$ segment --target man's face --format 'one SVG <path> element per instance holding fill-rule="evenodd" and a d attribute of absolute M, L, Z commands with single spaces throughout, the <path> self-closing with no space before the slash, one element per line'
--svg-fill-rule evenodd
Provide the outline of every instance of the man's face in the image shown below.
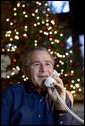
<path fill-rule="evenodd" d="M 44 87 L 44 82 L 48 76 L 52 76 L 53 74 L 53 67 L 52 60 L 48 52 L 44 51 L 36 51 L 32 53 L 30 57 L 30 64 L 28 68 L 27 69 L 27 75 L 30 81 L 38 88 L 44 88 L 45 86 Z"/>

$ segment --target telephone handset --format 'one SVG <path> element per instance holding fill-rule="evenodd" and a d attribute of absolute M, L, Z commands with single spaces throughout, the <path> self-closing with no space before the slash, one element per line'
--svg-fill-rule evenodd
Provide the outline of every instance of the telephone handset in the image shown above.
<path fill-rule="evenodd" d="M 84 124 L 84 120 L 82 119 L 78 116 L 71 110 L 70 110 L 66 104 L 65 104 L 60 96 L 57 91 L 55 87 L 54 88 L 54 83 L 56 83 L 56 80 L 50 76 L 48 78 L 47 76 L 45 83 L 44 83 L 46 87 L 51 87 L 52 92 L 54 92 L 57 97 L 62 105 L 66 108 L 67 111 L 79 121 Z M 53 74 L 54 76 L 59 77 L 59 73 L 55 70 L 54 69 Z"/>
<path fill-rule="evenodd" d="M 48 77 L 47 78 L 44 84 L 45 84 L 46 87 L 54 87 L 53 83 L 56 83 L 56 80 L 54 79 L 50 76 Z M 59 77 L 59 73 L 54 69 L 53 74 L 54 76 Z"/>

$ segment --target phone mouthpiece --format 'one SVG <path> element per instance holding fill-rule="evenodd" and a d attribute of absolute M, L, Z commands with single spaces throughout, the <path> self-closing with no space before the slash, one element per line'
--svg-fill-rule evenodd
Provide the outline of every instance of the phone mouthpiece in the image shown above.
<path fill-rule="evenodd" d="M 44 83 L 46 87 L 54 87 L 54 84 L 52 83 L 56 83 L 56 80 L 54 79 L 50 76 L 48 78 L 47 76 L 45 83 Z"/>

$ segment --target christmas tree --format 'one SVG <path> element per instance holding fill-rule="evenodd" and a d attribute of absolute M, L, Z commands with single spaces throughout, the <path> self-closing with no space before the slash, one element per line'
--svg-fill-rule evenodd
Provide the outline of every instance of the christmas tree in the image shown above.
<path fill-rule="evenodd" d="M 47 48 L 50 53 L 54 56 L 55 62 L 55 69 L 57 70 L 61 77 L 67 90 L 71 91 L 75 99 L 82 95 L 82 97 L 84 92 L 83 81 L 83 60 L 81 57 L 79 48 L 80 46 L 78 41 L 74 43 L 72 47 L 68 49 L 66 48 L 67 46 L 66 40 L 71 36 L 72 36 L 72 34 L 69 28 L 69 24 L 65 21 L 60 20 L 58 16 L 59 15 L 55 15 L 51 12 L 47 2 L 45 1 L 10 1 L 10 8 L 9 17 L 6 17 L 6 20 L 4 25 L 2 21 L 2 30 L 4 26 L 4 30 L 1 33 L 2 40 L 1 41 L 2 52 L 1 59 L 1 68 L 2 88 L 3 88 L 7 87 L 16 83 L 20 83 L 22 81 L 26 81 L 28 78 L 24 76 L 21 69 L 22 67 L 22 62 L 24 51 L 28 48 L 32 47 L 33 46 L 43 46 Z"/>

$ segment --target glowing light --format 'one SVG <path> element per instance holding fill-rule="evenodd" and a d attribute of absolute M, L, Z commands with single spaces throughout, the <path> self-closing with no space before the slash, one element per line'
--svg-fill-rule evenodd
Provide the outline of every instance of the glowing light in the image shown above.
<path fill-rule="evenodd" d="M 25 75 L 22 75 L 22 78 L 25 78 Z"/>
<path fill-rule="evenodd" d="M 17 7 L 20 7 L 20 3 L 19 4 L 18 2 Z"/>
<path fill-rule="evenodd" d="M 35 15 L 35 13 L 32 13 L 33 18 Z"/>
<path fill-rule="evenodd" d="M 44 31 L 40 30 L 40 34 L 41 33 Z"/>
<path fill-rule="evenodd" d="M 49 53 L 51 50 L 52 49 L 48 49 Z"/>
<path fill-rule="evenodd" d="M 52 54 L 53 54 L 53 51 L 49 52 Z"/>
<path fill-rule="evenodd" d="M 17 35 L 19 35 L 19 32 L 16 32 Z"/>
<path fill-rule="evenodd" d="M 66 53 L 67 57 L 69 53 Z"/>
<path fill-rule="evenodd" d="M 10 38 L 10 41 L 13 41 L 13 38 Z"/>
<path fill-rule="evenodd" d="M 47 2 L 46 4 L 45 2 L 45 6 L 48 6 Z"/>
<path fill-rule="evenodd" d="M 46 22 L 49 22 L 49 19 L 46 19 Z"/>
<path fill-rule="evenodd" d="M 16 35 L 15 38 L 16 39 L 18 40 L 19 38 L 20 37 Z"/>
<path fill-rule="evenodd" d="M 25 5 L 25 4 L 23 4 L 22 6 L 24 9 Z"/>
<path fill-rule="evenodd" d="M 23 14 L 26 14 L 26 11 L 23 11 Z"/>
<path fill-rule="evenodd" d="M 7 76 L 8 80 L 10 77 L 8 74 Z"/>
<path fill-rule="evenodd" d="M 54 31 L 54 34 L 57 34 L 57 31 Z"/>
<path fill-rule="evenodd" d="M 73 86 L 74 85 L 70 85 L 71 89 Z"/>
<path fill-rule="evenodd" d="M 11 74 L 12 76 L 16 74 L 14 73 L 13 71 Z"/>
<path fill-rule="evenodd" d="M 9 22 L 9 18 L 7 18 L 6 21 Z"/>
<path fill-rule="evenodd" d="M 13 22 L 11 22 L 10 25 L 13 25 Z"/>
<path fill-rule="evenodd" d="M 26 37 L 27 35 L 28 34 L 24 33 L 23 36 Z"/>
<path fill-rule="evenodd" d="M 49 34 L 52 34 L 52 31 L 50 31 Z"/>
<path fill-rule="evenodd" d="M 46 23 L 46 26 L 49 26 L 49 23 Z"/>
<path fill-rule="evenodd" d="M 54 44 L 53 40 L 51 43 L 52 44 Z"/>
<path fill-rule="evenodd" d="M 55 23 L 54 20 L 51 20 L 51 22 L 54 26 Z"/>
<path fill-rule="evenodd" d="M 48 26 L 48 30 L 51 30 L 52 29 L 51 25 L 49 28 Z"/>
<path fill-rule="evenodd" d="M 50 11 L 50 8 L 47 8 L 47 11 Z"/>
<path fill-rule="evenodd" d="M 33 44 L 36 46 L 37 46 L 37 43 Z"/>
<path fill-rule="evenodd" d="M 83 91 L 80 89 L 79 87 L 79 91 Z"/>
<path fill-rule="evenodd" d="M 72 60 L 70 60 L 70 63 L 72 63 Z"/>
<path fill-rule="evenodd" d="M 25 15 L 26 19 L 28 16 L 29 15 Z"/>
<path fill-rule="evenodd" d="M 38 9 L 37 10 L 36 8 L 35 13 L 38 13 Z"/>
<path fill-rule="evenodd" d="M 77 87 L 73 86 L 73 90 L 74 89 Z"/>
<path fill-rule="evenodd" d="M 76 87 L 79 88 L 79 84 L 77 84 L 79 83 L 75 84 Z"/>
<path fill-rule="evenodd" d="M 61 42 L 57 39 L 53 40 L 57 43 Z"/>
<path fill-rule="evenodd" d="M 63 35 L 61 32 L 60 36 L 62 37 Z"/>
<path fill-rule="evenodd" d="M 75 94 L 75 90 L 74 90 L 70 92 L 73 94 Z"/>
<path fill-rule="evenodd" d="M 46 23 L 44 22 L 46 21 L 42 21 L 42 24 Z"/>
<path fill-rule="evenodd" d="M 38 16 L 35 18 L 39 19 L 41 17 Z"/>
<path fill-rule="evenodd" d="M 62 72 L 64 72 L 64 69 L 61 69 Z"/>
<path fill-rule="evenodd" d="M 18 9 L 14 8 L 12 9 L 15 11 Z"/>
<path fill-rule="evenodd" d="M 14 16 L 17 16 L 17 13 L 14 13 Z"/>
<path fill-rule="evenodd" d="M 68 52 L 73 53 L 73 51 L 71 50 Z"/>
<path fill-rule="evenodd" d="M 71 73 L 74 73 L 73 69 L 72 71 L 71 69 Z"/>
<path fill-rule="evenodd" d="M 37 43 L 37 40 L 33 41 L 36 43 Z"/>
<path fill-rule="evenodd" d="M 38 25 L 40 25 L 40 22 L 37 22 Z"/>
<path fill-rule="evenodd" d="M 2 52 L 6 51 L 4 50 L 6 49 L 2 48 Z"/>
<path fill-rule="evenodd" d="M 59 64 L 55 65 L 58 67 L 59 67 Z"/>
<path fill-rule="evenodd" d="M 19 72 L 20 68 L 19 65 L 18 67 L 17 65 L 16 68 Z"/>
<path fill-rule="evenodd" d="M 80 82 L 80 79 L 78 77 L 77 81 Z"/>
<path fill-rule="evenodd" d="M 72 80 L 70 81 L 73 83 L 76 81 Z"/>

